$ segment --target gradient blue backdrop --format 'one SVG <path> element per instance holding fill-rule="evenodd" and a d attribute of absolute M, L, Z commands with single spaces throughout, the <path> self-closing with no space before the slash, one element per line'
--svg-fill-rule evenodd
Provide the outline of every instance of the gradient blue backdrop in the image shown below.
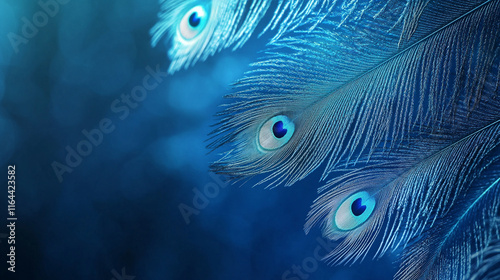
<path fill-rule="evenodd" d="M 238 184 L 220 188 L 219 193 L 208 200 L 208 205 L 186 223 L 179 211 L 180 203 L 193 207 L 194 189 L 203 190 L 205 186 L 217 183 L 208 172 L 208 163 L 218 157 L 216 153 L 207 154 L 205 140 L 218 105 L 224 104 L 223 95 L 229 92 L 229 84 L 242 76 L 249 63 L 256 59 L 267 40 L 254 38 L 243 48 L 235 52 L 225 51 L 194 67 L 163 79 L 136 108 L 131 108 L 127 117 L 113 111 L 111 104 L 123 94 L 130 94 L 148 73 L 147 67 L 168 69 L 167 44 L 151 49 L 149 31 L 154 24 L 160 7 L 156 0 L 70 0 L 26 43 L 20 44 L 15 51 L 8 37 L 10 33 L 22 34 L 25 17 L 29 22 L 42 7 L 35 1 L 0 0 L 0 169 L 7 173 L 7 165 L 16 164 L 17 242 L 17 261 L 15 277 L 6 273 L 7 239 L 0 239 L 1 279 L 120 279 L 122 270 L 137 280 L 162 279 L 282 279 L 284 273 L 313 255 L 320 233 L 318 229 L 306 236 L 302 229 L 309 208 L 317 193 L 318 173 L 293 187 L 269 190 Z M 330 267 L 322 262 L 306 279 L 391 279 L 396 267 L 391 258 L 376 261 L 368 260 L 350 267 Z M 64 164 L 68 146 L 73 150 L 85 137 L 81 131 L 96 129 L 103 118 L 108 118 L 116 129 L 104 136 L 101 143 L 59 182 L 51 165 L 56 161 Z M 2 200 L 0 220 L 5 222 L 7 193 L 5 186 Z M 2 225 L 0 235 L 8 231 Z"/>

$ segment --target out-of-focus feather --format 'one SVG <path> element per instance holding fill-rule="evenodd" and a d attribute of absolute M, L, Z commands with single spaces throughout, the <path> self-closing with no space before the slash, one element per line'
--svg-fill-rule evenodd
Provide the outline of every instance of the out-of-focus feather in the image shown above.
<path fill-rule="evenodd" d="M 493 280 L 500 279 L 500 239 L 489 240 L 489 246 L 472 256 L 475 258 L 478 256 L 482 257 L 481 262 L 476 265 L 476 269 L 469 279 L 475 280 L 484 279 L 489 279 Z M 489 222 L 495 222 L 498 227 L 500 223 L 500 218 Z"/>
<path fill-rule="evenodd" d="M 169 55 L 171 62 L 168 72 L 173 73 L 200 60 L 204 60 L 223 49 L 231 47 L 235 49 L 240 47 L 249 39 L 263 19 L 267 19 L 260 33 L 275 31 L 273 42 L 288 32 L 294 29 L 308 19 L 310 15 L 316 15 L 314 22 L 310 27 L 310 31 L 324 19 L 333 15 L 339 17 L 334 29 L 350 19 L 354 21 L 359 20 L 366 11 L 378 9 L 373 16 L 387 8 L 391 8 L 393 0 L 383 1 L 384 5 L 376 5 L 374 0 L 329 0 L 325 1 L 311 0 L 222 0 L 217 1 L 203 0 L 160 0 L 162 10 L 159 16 L 159 21 L 151 30 L 153 47 L 164 37 L 172 45 L 169 51 Z M 405 8 L 399 11 L 398 20 L 393 23 L 404 26 L 401 38 L 408 38 L 413 31 L 418 17 L 427 0 L 408 0 Z M 200 26 L 189 26 L 189 16 L 200 11 L 204 12 Z M 187 37 L 182 35 L 187 31 Z"/>
<path fill-rule="evenodd" d="M 183 67 L 187 67 L 199 60 L 204 60 L 218 51 L 233 45 L 237 47 L 244 43 L 251 35 L 267 10 L 270 4 L 270 0 L 242 1 L 223 0 L 219 1 L 201 0 L 162 0 L 162 11 L 159 15 L 160 21 L 151 29 L 152 39 L 152 44 L 156 45 L 163 36 L 172 41 L 172 46 L 168 53 L 171 60 L 169 72 L 173 73 Z M 203 24 L 199 30 L 191 26 L 188 19 L 191 14 L 201 11 L 191 10 L 198 7 L 205 13 L 202 18 Z M 183 32 L 189 32 L 192 28 L 194 32 L 187 37 Z"/>
<path fill-rule="evenodd" d="M 405 251 L 402 264 L 396 278 L 403 279 L 495 279 L 486 275 L 499 277 L 498 270 L 500 265 L 500 254 L 497 242 L 500 238 L 500 223 L 498 222 L 500 206 L 500 165 L 497 159 L 489 171 L 495 176 L 489 174 L 469 185 L 467 190 L 461 192 L 454 205 L 451 205 L 446 214 L 435 221 L 434 226 L 427 230 L 407 247 Z M 496 157 L 500 155 L 499 149 L 496 150 Z M 450 189 L 454 186 L 443 186 Z M 497 136 L 500 132 L 496 130 Z"/>

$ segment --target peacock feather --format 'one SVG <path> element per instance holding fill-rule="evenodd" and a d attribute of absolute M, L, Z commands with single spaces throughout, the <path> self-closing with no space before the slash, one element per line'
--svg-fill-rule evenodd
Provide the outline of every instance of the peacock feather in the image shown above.
<path fill-rule="evenodd" d="M 235 85 L 235 92 L 228 97 L 235 100 L 220 115 L 221 119 L 213 134 L 214 140 L 210 147 L 230 146 L 221 159 L 213 165 L 214 170 L 237 179 L 267 173 L 261 182 L 271 186 L 282 184 L 289 186 L 302 179 L 324 163 L 322 180 L 340 167 L 348 167 L 368 158 L 377 149 L 386 150 L 403 145 L 425 133 L 424 127 L 435 127 L 451 113 L 446 96 L 456 96 L 455 92 L 445 92 L 459 89 L 458 81 L 450 78 L 455 73 L 439 64 L 447 62 L 451 65 L 462 61 L 454 56 L 456 51 L 470 51 L 475 45 L 452 41 L 463 38 L 455 36 L 455 21 L 466 15 L 477 6 L 476 2 L 451 5 L 451 1 L 426 2 L 417 9 L 418 28 L 414 25 L 411 39 L 401 42 L 401 35 L 406 27 L 397 24 L 403 11 L 407 8 L 407 2 L 397 1 L 390 5 L 384 4 L 364 12 L 363 19 L 346 23 L 340 28 L 336 28 L 341 16 L 325 19 L 312 31 L 308 31 L 313 21 L 306 23 L 302 29 L 296 29 L 292 35 L 270 44 L 266 56 L 254 65 L 254 69 Z M 462 44 L 470 48 L 461 50 L 457 44 L 453 51 L 448 49 L 451 43 Z M 288 133 L 284 138 L 275 133 L 279 128 Z M 435 95 L 423 94 L 422 90 L 435 91 Z"/>
<path fill-rule="evenodd" d="M 236 83 L 228 105 L 219 115 L 209 148 L 222 151 L 221 159 L 212 164 L 212 169 L 235 180 L 249 180 L 257 176 L 257 183 L 272 187 L 280 185 L 290 186 L 317 171 L 321 172 L 320 180 L 327 183 L 319 189 L 320 195 L 314 202 L 305 225 L 306 233 L 319 224 L 324 236 L 341 242 L 325 259 L 331 264 L 351 264 L 368 256 L 379 257 L 389 252 L 402 252 L 400 269 L 395 279 L 500 279 L 500 0 L 471 0 L 463 1 L 441 0 L 384 1 L 334 1 L 328 2 L 302 1 L 248 1 L 232 1 L 232 6 L 210 7 L 211 15 L 228 13 L 233 25 L 225 37 L 211 35 L 217 30 L 226 28 L 217 23 L 199 41 L 200 46 L 193 49 L 174 43 L 170 53 L 174 71 L 232 45 L 239 46 L 245 42 L 269 9 L 274 11 L 271 22 L 264 30 L 280 26 L 276 36 L 268 45 L 264 55 L 243 78 Z M 157 25 L 156 39 L 176 24 Z M 178 10 L 179 15 L 188 15 L 189 5 Z M 165 15 L 173 13 L 173 6 L 165 4 Z M 235 24 L 249 19 L 250 24 Z M 244 28 L 244 35 L 235 35 Z"/>

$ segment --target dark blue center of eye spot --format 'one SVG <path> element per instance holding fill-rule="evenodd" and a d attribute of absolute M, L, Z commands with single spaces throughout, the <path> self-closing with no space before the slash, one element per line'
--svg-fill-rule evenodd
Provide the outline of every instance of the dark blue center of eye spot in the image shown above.
<path fill-rule="evenodd" d="M 201 18 L 199 17 L 197 12 L 193 12 L 190 16 L 189 19 L 189 23 L 192 27 L 196 27 L 200 24 L 201 20 Z"/>
<path fill-rule="evenodd" d="M 351 208 L 352 212 L 355 216 L 359 216 L 364 213 L 364 212 L 366 209 L 366 205 L 362 205 L 362 198 L 358 198 L 352 203 Z"/>
<path fill-rule="evenodd" d="M 281 121 L 277 121 L 273 126 L 273 133 L 276 138 L 280 138 L 284 137 L 287 133 L 287 129 L 283 128 L 283 122 Z"/>

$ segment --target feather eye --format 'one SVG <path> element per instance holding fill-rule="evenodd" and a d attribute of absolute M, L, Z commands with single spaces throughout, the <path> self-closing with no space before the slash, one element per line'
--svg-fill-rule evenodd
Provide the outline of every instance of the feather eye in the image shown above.
<path fill-rule="evenodd" d="M 201 6 L 196 6 L 187 12 L 182 19 L 179 24 L 178 31 L 180 36 L 187 41 L 191 40 L 198 36 L 205 28 L 209 19 L 209 15 L 205 7 L 200 5 Z"/>
<path fill-rule="evenodd" d="M 294 123 L 287 116 L 283 115 L 278 115 L 265 122 L 262 126 L 259 131 L 258 141 L 259 147 L 262 151 L 270 151 L 275 150 L 285 145 L 290 140 L 294 133 L 295 127 Z"/>
<path fill-rule="evenodd" d="M 332 226 L 342 231 L 349 231 L 362 225 L 370 217 L 373 212 L 376 205 L 376 201 L 373 196 L 363 190 L 350 196 L 339 206 L 334 213 L 334 218 L 333 219 L 334 223 Z"/>

